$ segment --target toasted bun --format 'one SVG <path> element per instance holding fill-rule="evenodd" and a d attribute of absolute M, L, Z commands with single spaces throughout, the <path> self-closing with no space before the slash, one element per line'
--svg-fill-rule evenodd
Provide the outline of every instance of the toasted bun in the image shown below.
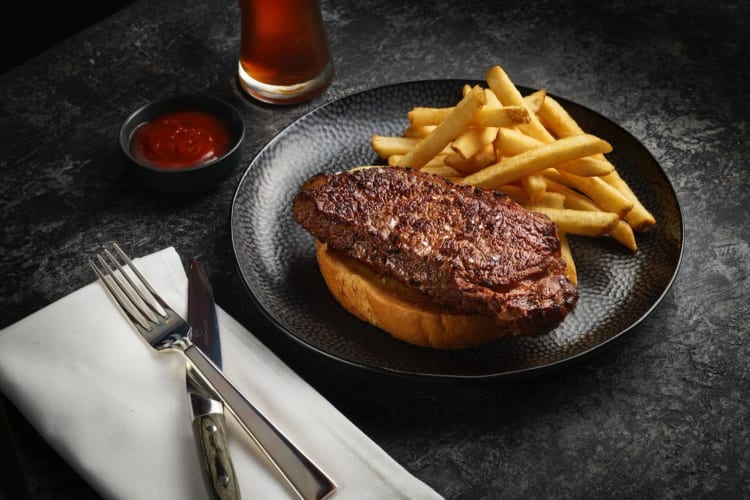
<path fill-rule="evenodd" d="M 316 256 L 319 267 L 327 286 L 336 300 L 348 311 L 359 318 L 387 332 L 394 337 L 414 345 L 442 349 L 454 349 L 472 347 L 487 343 L 507 334 L 507 328 L 497 324 L 494 318 L 486 315 L 465 315 L 446 312 L 428 298 L 392 279 L 376 273 L 369 267 L 330 249 L 325 244 L 318 241 L 316 245 Z"/>

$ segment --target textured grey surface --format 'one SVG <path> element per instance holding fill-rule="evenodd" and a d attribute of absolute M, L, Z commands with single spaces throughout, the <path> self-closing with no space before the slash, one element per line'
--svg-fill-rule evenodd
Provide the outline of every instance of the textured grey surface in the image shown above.
<path fill-rule="evenodd" d="M 173 244 L 183 257 L 198 257 L 212 278 L 218 303 L 249 328 L 401 464 L 448 498 L 735 498 L 750 497 L 750 412 L 748 286 L 748 152 L 749 6 L 747 2 L 647 1 L 574 2 L 569 6 L 554 1 L 324 1 L 323 6 L 337 71 L 332 87 L 321 98 L 297 107 L 273 108 L 245 99 L 235 81 L 239 21 L 237 5 L 232 0 L 140 0 L 112 17 L 0 77 L 0 327 L 4 327 L 93 280 L 82 256 L 102 240 L 117 239 L 136 256 Z M 229 234 L 229 211 L 242 168 L 211 193 L 191 198 L 163 198 L 143 189 L 127 176 L 117 150 L 118 126 L 132 111 L 150 99 L 193 90 L 209 91 L 241 108 L 246 121 L 245 163 L 284 126 L 321 103 L 385 83 L 434 78 L 480 79 L 493 64 L 501 64 L 519 85 L 541 87 L 597 111 L 625 128 L 649 149 L 673 182 L 685 218 L 685 250 L 680 273 L 665 300 L 634 332 L 585 362 L 542 377 L 503 383 L 441 384 L 378 377 L 323 360 L 272 330 L 251 304 L 234 265 Z M 9 416 L 33 499 L 95 499 L 95 495 L 11 406 Z"/>

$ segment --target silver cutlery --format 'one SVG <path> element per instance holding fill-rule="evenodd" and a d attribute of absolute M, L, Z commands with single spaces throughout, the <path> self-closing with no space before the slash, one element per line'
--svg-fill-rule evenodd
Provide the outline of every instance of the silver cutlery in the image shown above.
<path fill-rule="evenodd" d="M 238 482 L 231 458 L 227 440 L 227 431 L 223 403 L 202 386 L 197 375 L 193 371 L 191 366 L 188 362 L 186 382 L 192 416 L 192 426 L 205 484 L 211 500 L 239 500 L 241 496 Z M 194 259 L 190 259 L 188 270 L 188 306 L 187 319 L 192 329 L 192 341 L 221 370 L 222 364 L 219 327 L 212 288 L 203 267 Z"/>
<path fill-rule="evenodd" d="M 303 500 L 328 498 L 336 489 L 335 483 L 256 407 L 241 392 L 223 373 L 191 340 L 192 330 L 189 324 L 165 302 L 116 243 L 111 244 L 89 262 L 100 281 L 137 332 L 157 351 L 171 349 L 179 351 L 186 357 L 201 383 L 222 402 L 273 465 L 293 491 Z"/>

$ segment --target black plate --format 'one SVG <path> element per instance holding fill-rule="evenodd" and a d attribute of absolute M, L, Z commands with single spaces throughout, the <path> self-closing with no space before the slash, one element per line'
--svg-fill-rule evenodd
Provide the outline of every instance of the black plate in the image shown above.
<path fill-rule="evenodd" d="M 573 313 L 555 330 L 537 338 L 506 338 L 481 347 L 455 351 L 443 351 L 416 347 L 400 341 L 350 315 L 332 298 L 323 281 L 314 258 L 314 238 L 294 222 L 291 214 L 292 200 L 302 183 L 315 173 L 339 171 L 358 165 L 381 163 L 369 146 L 372 134 L 400 135 L 407 126 L 406 112 L 414 106 L 451 106 L 461 99 L 462 80 L 437 80 L 395 84 L 364 91 L 324 105 L 295 121 L 269 142 L 251 162 L 239 184 L 233 200 L 231 226 L 233 248 L 240 274 L 257 305 L 281 331 L 321 354 L 352 365 L 394 375 L 454 379 L 489 378 L 533 373 L 584 357 L 630 330 L 645 318 L 663 298 L 677 273 L 683 249 L 682 217 L 673 188 L 661 168 L 647 149 L 624 129 L 595 112 L 555 96 L 585 130 L 608 140 L 615 150 L 608 156 L 658 222 L 649 232 L 637 234 L 639 249 L 634 255 L 610 238 L 570 237 L 579 276 L 580 299 Z M 524 94 L 532 90 L 518 87 Z"/>

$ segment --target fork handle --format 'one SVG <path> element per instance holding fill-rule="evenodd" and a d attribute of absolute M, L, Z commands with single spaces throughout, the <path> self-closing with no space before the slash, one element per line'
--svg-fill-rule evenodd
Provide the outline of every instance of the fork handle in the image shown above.
<path fill-rule="evenodd" d="M 227 408 L 300 498 L 304 500 L 319 500 L 327 497 L 337 488 L 334 482 L 310 459 L 299 449 L 257 408 L 250 402 L 245 397 L 214 363 L 195 345 L 190 344 L 183 351 L 202 379 L 219 397 Z"/>

